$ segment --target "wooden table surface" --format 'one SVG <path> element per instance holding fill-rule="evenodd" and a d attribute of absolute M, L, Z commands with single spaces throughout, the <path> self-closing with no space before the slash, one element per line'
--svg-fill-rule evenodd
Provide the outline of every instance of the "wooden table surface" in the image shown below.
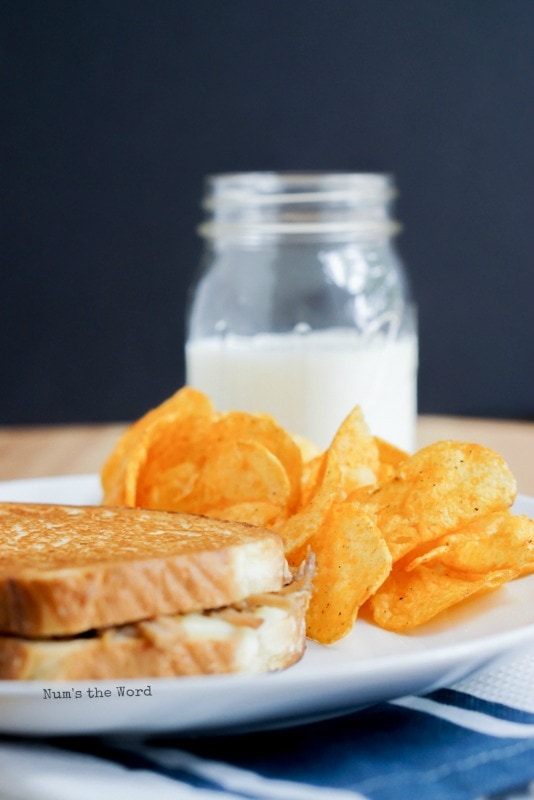
<path fill-rule="evenodd" d="M 122 424 L 88 424 L 84 425 L 9 427 L 0 427 L 0 480 L 98 472 L 105 459 L 126 426 Z M 439 439 L 454 439 L 479 443 L 493 448 L 505 458 L 517 478 L 519 493 L 534 496 L 534 423 L 439 416 L 421 416 L 418 425 L 418 445 L 423 446 Z"/>

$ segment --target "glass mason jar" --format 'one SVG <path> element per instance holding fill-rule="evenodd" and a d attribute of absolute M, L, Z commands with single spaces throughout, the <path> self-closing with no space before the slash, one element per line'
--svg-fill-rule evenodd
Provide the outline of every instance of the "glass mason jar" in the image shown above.
<path fill-rule="evenodd" d="M 308 438 L 322 448 L 327 447 L 340 423 L 353 407 L 359 404 L 372 433 L 406 450 L 414 450 L 417 406 L 417 373 L 418 351 L 416 314 L 405 270 L 393 242 L 399 227 L 390 214 L 395 194 L 393 177 L 381 174 L 311 173 L 258 173 L 217 174 L 206 179 L 203 207 L 208 216 L 198 230 L 205 241 L 204 255 L 190 294 L 186 341 L 186 383 L 208 394 L 218 410 L 240 410 L 269 413 L 290 432 Z"/>

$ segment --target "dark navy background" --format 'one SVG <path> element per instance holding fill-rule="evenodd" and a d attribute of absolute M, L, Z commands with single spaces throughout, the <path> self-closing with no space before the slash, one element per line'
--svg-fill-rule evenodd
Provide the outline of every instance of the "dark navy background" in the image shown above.
<path fill-rule="evenodd" d="M 218 171 L 313 169 L 392 172 L 401 190 L 396 212 L 405 229 L 397 243 L 410 273 L 420 312 L 420 411 L 534 419 L 534 219 L 534 4 L 528 0 L 53 0 L 4 0 L 0 5 L 2 97 L 2 213 L 0 348 L 0 423 L 132 419 L 182 385 L 185 292 L 198 260 L 201 244 L 195 233 L 204 175 Z"/>

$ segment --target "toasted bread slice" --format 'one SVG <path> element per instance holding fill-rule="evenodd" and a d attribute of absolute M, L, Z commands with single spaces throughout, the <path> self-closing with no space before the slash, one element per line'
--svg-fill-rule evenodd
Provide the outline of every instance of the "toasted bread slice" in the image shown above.
<path fill-rule="evenodd" d="M 0 503 L 0 632 L 32 637 L 57 635 L 62 636 L 149 618 L 157 615 L 182 613 L 230 605 L 254 593 L 278 591 L 289 577 L 281 538 L 271 531 L 240 523 L 230 523 L 199 516 L 119 507 L 54 505 L 19 503 Z"/>
<path fill-rule="evenodd" d="M 310 594 L 309 578 L 305 577 L 293 585 L 287 586 L 280 592 L 252 596 L 238 605 L 210 612 L 158 617 L 154 619 L 100 631 L 90 638 L 81 637 L 55 640 L 33 640 L 0 635 L 0 679 L 40 680 L 44 681 L 176 676 L 235 673 L 256 673 L 286 668 L 301 659 L 306 645 L 306 625 L 305 616 Z"/>

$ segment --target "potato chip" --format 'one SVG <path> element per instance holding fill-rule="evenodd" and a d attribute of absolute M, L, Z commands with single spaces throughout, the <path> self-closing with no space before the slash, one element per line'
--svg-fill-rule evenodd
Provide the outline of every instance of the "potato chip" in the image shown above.
<path fill-rule="evenodd" d="M 304 463 L 303 462 L 301 476 L 301 507 L 305 506 L 309 503 L 319 487 L 319 482 L 324 471 L 325 458 L 324 454 L 321 454 Z"/>
<path fill-rule="evenodd" d="M 290 435 L 297 446 L 301 454 L 302 463 L 305 464 L 318 456 L 322 455 L 321 449 L 314 443 L 302 436 L 295 434 Z"/>
<path fill-rule="evenodd" d="M 264 527 L 277 531 L 280 527 L 288 519 L 288 512 L 286 508 L 272 503 L 260 501 L 238 503 L 223 507 L 209 508 L 204 512 L 206 516 L 214 517 L 220 519 L 243 522 L 253 525 Z"/>
<path fill-rule="evenodd" d="M 323 524 L 312 537 L 309 544 L 315 555 L 316 565 L 312 595 L 307 617 L 307 636 L 323 644 L 329 644 L 346 636 L 352 629 L 360 607 L 387 577 L 391 569 L 391 556 L 373 517 L 352 504 L 337 502 L 330 510 Z"/>
<path fill-rule="evenodd" d="M 227 440 L 212 445 L 209 458 L 205 460 L 193 489 L 182 501 L 181 510 L 193 513 L 205 514 L 214 508 L 222 509 L 231 505 L 261 501 L 283 508 L 288 508 L 291 490 L 289 478 L 283 466 L 268 448 L 256 441 L 239 441 Z"/>
<path fill-rule="evenodd" d="M 104 502 L 108 504 L 122 504 L 128 506 L 137 506 L 137 490 L 139 474 L 148 457 L 150 443 L 150 439 L 145 431 L 131 453 L 127 462 L 125 462 L 122 476 L 115 482 L 114 487 L 111 491 L 119 492 L 113 497 L 109 492 L 104 495 Z"/>
<path fill-rule="evenodd" d="M 199 463 L 191 461 L 183 461 L 177 465 L 162 471 L 158 481 L 144 488 L 142 492 L 137 494 L 137 505 L 151 509 L 173 511 L 180 511 L 184 500 L 192 491 L 199 475 Z"/>
<path fill-rule="evenodd" d="M 431 564 L 437 561 L 445 567 L 466 572 L 483 573 L 506 569 L 517 569 L 518 574 L 525 574 L 534 570 L 534 521 L 524 515 L 513 515 L 508 511 L 494 513 L 476 520 L 460 530 L 441 538 L 434 543 L 433 547 L 404 565 L 405 571 L 411 571 L 423 564 Z"/>
<path fill-rule="evenodd" d="M 380 438 L 375 436 L 374 440 L 377 447 L 379 464 L 377 470 L 377 480 L 379 484 L 390 479 L 403 462 L 409 458 L 409 454 L 392 444 Z"/>
<path fill-rule="evenodd" d="M 210 434 L 210 441 L 214 442 L 228 440 L 252 441 L 261 444 L 273 454 L 283 466 L 289 479 L 291 489 L 289 500 L 289 506 L 292 511 L 296 510 L 300 501 L 300 489 L 302 462 L 301 452 L 293 438 L 270 416 L 266 414 L 254 414 L 236 411 L 223 414 L 213 423 Z"/>
<path fill-rule="evenodd" d="M 139 467 L 136 487 L 135 504 L 139 506 L 158 508 L 153 503 L 162 483 L 166 484 L 175 497 L 185 496 L 192 481 L 194 472 L 200 472 L 209 455 L 209 450 L 206 445 L 213 418 L 201 415 L 197 417 L 164 417 L 154 422 L 144 434 L 139 447 L 146 449 L 146 455 Z M 186 478 L 187 485 L 180 485 L 181 478 Z"/>
<path fill-rule="evenodd" d="M 516 481 L 503 458 L 488 448 L 475 444 L 450 441 L 441 441 L 422 449 L 401 464 L 394 476 L 364 499 L 364 508 L 377 514 L 378 524 L 396 561 L 421 543 L 435 539 L 468 523 L 474 519 L 509 507 L 516 496 Z"/>
<path fill-rule="evenodd" d="M 113 483 L 117 473 L 121 471 L 122 463 L 126 461 L 144 433 L 154 422 L 162 417 L 175 416 L 176 414 L 201 416 L 202 415 L 214 415 L 214 408 L 209 398 L 200 392 L 189 387 L 183 387 L 159 405 L 151 409 L 126 429 L 103 466 L 101 473 L 104 485 Z"/>
<path fill-rule="evenodd" d="M 370 615 L 375 624 L 385 629 L 400 633 L 405 633 L 428 621 L 453 606 L 469 598 L 495 589 L 517 576 L 516 569 L 495 570 L 484 574 L 463 572 L 446 569 L 441 564 L 437 563 L 431 566 L 422 565 L 409 572 L 395 566 L 384 584 L 370 597 L 365 606 L 365 613 Z"/>
<path fill-rule="evenodd" d="M 184 430 L 192 420 L 212 420 L 216 414 L 210 399 L 200 392 L 189 387 L 184 387 L 162 403 L 148 412 L 127 429 L 119 440 L 103 466 L 101 476 L 105 504 L 120 504 L 125 502 L 125 497 L 129 497 L 128 504 L 135 504 L 136 483 L 140 467 L 146 462 L 151 443 L 158 429 L 161 433 L 162 441 L 169 442 L 168 434 L 171 421 Z"/>
<path fill-rule="evenodd" d="M 376 478 L 375 469 L 378 465 L 378 449 L 366 426 L 360 407 L 356 407 L 343 421 L 336 433 L 328 450 L 321 455 L 317 455 L 304 463 L 302 469 L 302 485 L 301 494 L 302 506 L 306 506 L 311 500 L 320 485 L 321 475 L 324 470 L 324 463 L 326 458 L 334 459 L 339 466 L 340 474 L 337 498 L 342 499 L 352 492 L 357 491 L 356 487 L 374 485 Z"/>
<path fill-rule="evenodd" d="M 378 448 L 374 438 L 370 433 L 360 407 L 356 406 L 343 421 L 336 432 L 328 451 L 334 453 L 340 466 L 342 478 L 342 491 L 345 497 L 358 487 L 376 483 L 379 460 Z"/>
<path fill-rule="evenodd" d="M 322 457 L 315 489 L 305 506 L 296 513 L 290 516 L 286 523 L 282 525 L 279 531 L 284 541 L 285 550 L 289 557 L 296 551 L 300 552 L 301 548 L 307 543 L 323 523 L 333 503 L 340 498 L 341 482 L 341 470 L 335 454 L 327 453 Z"/>

